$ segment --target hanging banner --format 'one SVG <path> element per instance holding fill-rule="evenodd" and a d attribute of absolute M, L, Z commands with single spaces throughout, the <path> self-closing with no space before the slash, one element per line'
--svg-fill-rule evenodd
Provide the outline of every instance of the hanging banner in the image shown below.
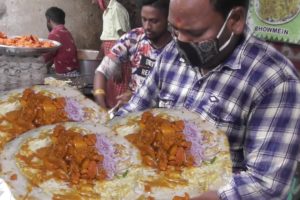
<path fill-rule="evenodd" d="M 300 0 L 250 0 L 250 6 L 248 16 L 248 26 L 253 30 L 254 35 L 265 40 L 272 41 L 288 43 L 300 44 L 300 13 L 299 15 L 300 7 Z"/>

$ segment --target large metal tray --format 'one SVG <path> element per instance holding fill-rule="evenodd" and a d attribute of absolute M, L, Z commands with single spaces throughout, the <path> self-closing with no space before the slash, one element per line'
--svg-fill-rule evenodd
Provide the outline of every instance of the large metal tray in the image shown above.
<path fill-rule="evenodd" d="M 41 41 L 51 41 L 55 45 L 54 47 L 44 48 L 38 48 L 22 47 L 10 46 L 4 45 L 0 45 L 0 55 L 17 56 L 39 56 L 45 53 L 51 52 L 55 52 L 61 45 L 62 44 L 56 41 L 45 39 L 38 39 Z"/>

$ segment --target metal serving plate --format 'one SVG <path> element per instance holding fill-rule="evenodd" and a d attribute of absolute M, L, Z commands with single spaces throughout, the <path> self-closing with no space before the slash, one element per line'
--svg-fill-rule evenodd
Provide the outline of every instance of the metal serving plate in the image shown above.
<path fill-rule="evenodd" d="M 45 39 L 38 39 L 41 41 L 49 41 L 51 42 L 56 46 L 47 48 L 43 47 L 39 48 L 25 47 L 18 47 L 14 46 L 0 45 L 0 55 L 17 56 L 39 56 L 45 53 L 54 52 L 61 46 L 61 43 L 60 43 L 56 41 Z"/>

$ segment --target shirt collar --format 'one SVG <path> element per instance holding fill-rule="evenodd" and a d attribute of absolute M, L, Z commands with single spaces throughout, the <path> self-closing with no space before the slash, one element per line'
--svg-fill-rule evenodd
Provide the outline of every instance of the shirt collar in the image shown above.
<path fill-rule="evenodd" d="M 58 24 L 60 25 L 57 25 L 53 28 L 51 32 L 63 29 L 65 28 L 63 24 Z"/>

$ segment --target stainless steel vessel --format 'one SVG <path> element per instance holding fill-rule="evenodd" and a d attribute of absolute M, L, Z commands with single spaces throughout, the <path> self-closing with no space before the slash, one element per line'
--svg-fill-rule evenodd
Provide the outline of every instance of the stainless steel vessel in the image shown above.
<path fill-rule="evenodd" d="M 61 45 L 59 42 L 51 40 L 45 39 L 40 39 L 40 41 L 48 41 L 52 42 L 55 46 L 47 48 L 38 48 L 22 47 L 10 46 L 4 45 L 0 45 L 0 55 L 15 56 L 22 56 L 26 57 L 39 56 L 45 53 L 51 52 L 55 52 Z"/>

